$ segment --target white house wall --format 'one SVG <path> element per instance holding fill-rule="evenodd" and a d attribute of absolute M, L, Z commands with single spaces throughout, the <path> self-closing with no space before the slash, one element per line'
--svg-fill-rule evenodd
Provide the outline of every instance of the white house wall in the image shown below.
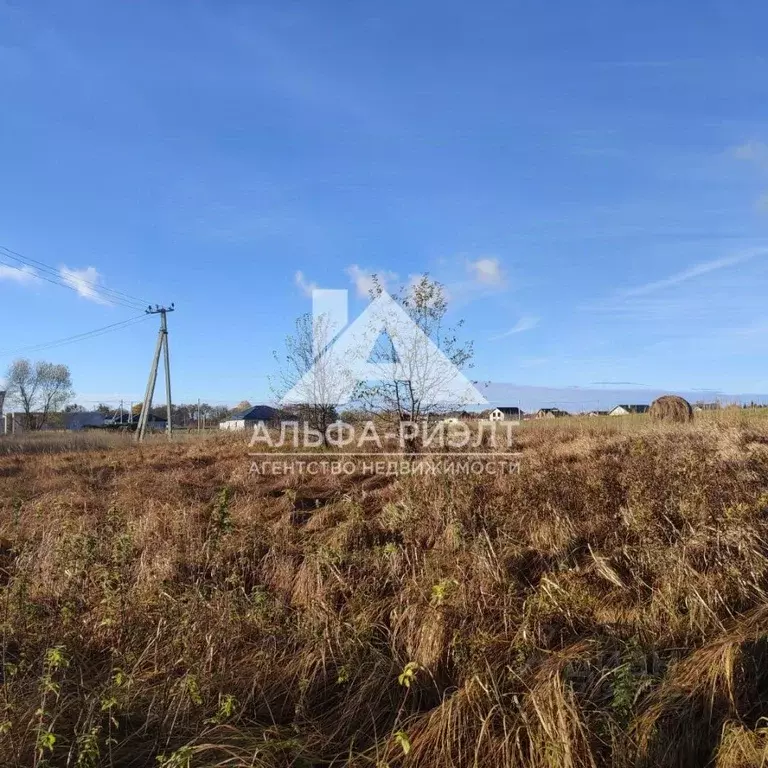
<path fill-rule="evenodd" d="M 241 430 L 245 429 L 246 423 L 244 420 L 230 420 L 228 421 L 222 422 L 219 426 L 220 429 L 225 430 Z"/>

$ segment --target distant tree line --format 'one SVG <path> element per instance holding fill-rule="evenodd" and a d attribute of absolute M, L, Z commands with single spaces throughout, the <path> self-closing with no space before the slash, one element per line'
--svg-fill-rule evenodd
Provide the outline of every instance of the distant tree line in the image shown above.
<path fill-rule="evenodd" d="M 70 370 L 67 365 L 41 361 L 33 362 L 27 359 L 18 359 L 11 364 L 6 373 L 4 388 L 6 409 L 20 412 L 23 428 L 30 431 L 63 426 L 61 413 L 81 413 L 94 410 L 107 418 L 120 413 L 120 407 L 100 402 L 95 408 L 73 402 L 74 394 Z M 180 427 L 197 427 L 199 417 L 207 425 L 215 425 L 227 419 L 234 413 L 251 407 L 251 402 L 244 400 L 233 407 L 202 402 L 174 404 L 171 409 L 173 424 Z M 151 409 L 152 415 L 166 419 L 166 405 L 158 404 Z M 142 403 L 132 405 L 132 414 L 140 414 Z M 122 412 L 127 413 L 130 406 L 126 406 Z"/>
<path fill-rule="evenodd" d="M 65 365 L 41 361 L 33 363 L 26 359 L 18 359 L 11 364 L 6 375 L 6 401 L 22 410 L 25 430 L 41 429 L 52 424 L 56 413 L 61 411 L 74 394 L 69 368 Z"/>

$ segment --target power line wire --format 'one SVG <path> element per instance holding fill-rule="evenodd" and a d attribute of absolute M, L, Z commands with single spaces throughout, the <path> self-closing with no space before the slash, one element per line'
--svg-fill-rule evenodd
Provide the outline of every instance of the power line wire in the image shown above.
<path fill-rule="evenodd" d="M 39 271 L 31 273 L 34 278 L 44 280 L 52 284 L 72 290 L 82 295 L 75 286 L 60 279 L 54 279 Z M 108 303 L 115 304 L 134 310 L 144 308 L 136 303 L 129 303 L 110 296 L 106 296 L 94 291 L 93 295 L 103 300 Z M 23 271 L 17 266 L 0 259 L 0 265 L 21 271 Z"/>
<path fill-rule="evenodd" d="M 0 254 L 34 270 L 37 276 L 64 287 L 77 291 L 78 289 L 63 277 L 60 270 L 35 259 L 23 255 L 5 246 L 0 246 Z M 78 277 L 78 281 L 88 288 L 93 293 L 113 303 L 131 306 L 136 309 L 147 307 L 151 303 L 143 299 L 97 283 L 82 277 Z M 6 266 L 19 269 L 14 265 L 6 263 Z M 50 277 L 45 277 L 46 273 Z"/>
<path fill-rule="evenodd" d="M 0 252 L 4 252 L 5 255 L 24 264 L 52 274 L 58 279 L 63 279 L 60 270 L 52 267 L 42 262 L 23 255 L 5 246 L 0 246 Z M 102 293 L 111 294 L 122 299 L 135 303 L 140 306 L 146 306 L 150 303 L 144 299 L 122 292 L 83 278 L 78 278 L 81 282 L 96 291 Z"/>
<path fill-rule="evenodd" d="M 118 297 L 103 293 L 86 286 L 79 288 L 72 282 L 66 280 L 58 276 L 51 277 L 39 270 L 33 270 L 28 273 L 34 278 L 44 280 L 50 283 L 73 291 L 85 298 L 90 298 L 97 299 L 106 304 L 111 305 L 117 305 L 134 310 L 138 310 L 144 308 L 136 302 L 124 300 Z M 0 259 L 0 264 L 22 271 L 20 267 L 10 264 L 6 261 Z"/>
<path fill-rule="evenodd" d="M 27 352 L 40 351 L 86 340 L 119 330 L 139 323 L 148 319 L 150 316 L 145 314 L 89 331 L 60 339 L 20 348 L 15 350 L 8 350 L 0 351 L 0 357 L 10 356 Z"/>

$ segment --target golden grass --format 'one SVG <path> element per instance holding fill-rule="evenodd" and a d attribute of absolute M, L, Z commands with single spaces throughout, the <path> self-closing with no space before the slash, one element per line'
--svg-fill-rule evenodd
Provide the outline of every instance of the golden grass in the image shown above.
<path fill-rule="evenodd" d="M 130 443 L 132 437 L 126 433 L 102 431 L 95 431 L 69 432 L 61 430 L 24 433 L 16 435 L 0 436 L 0 455 L 51 453 L 60 453 L 101 449 L 116 448 Z"/>
<path fill-rule="evenodd" d="M 519 475 L 383 478 L 250 476 L 246 441 L 226 435 L 136 446 L 128 441 L 76 451 L 0 456 L 0 628 L 1 634 L 0 765 L 215 766 L 518 766 L 590 768 L 601 766 L 755 766 L 768 764 L 768 422 L 761 415 L 722 411 L 683 425 L 653 425 L 642 417 L 572 419 L 524 424 L 514 436 L 523 457 Z"/>

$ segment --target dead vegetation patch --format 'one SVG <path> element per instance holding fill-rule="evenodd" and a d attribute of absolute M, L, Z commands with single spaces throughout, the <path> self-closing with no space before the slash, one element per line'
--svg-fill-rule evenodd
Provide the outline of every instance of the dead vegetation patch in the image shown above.
<path fill-rule="evenodd" d="M 603 766 L 760 766 L 768 757 L 768 425 L 708 422 L 634 429 L 575 423 L 520 430 L 517 440 L 523 455 L 520 474 L 491 476 L 349 477 L 252 476 L 244 443 L 224 439 L 2 457 L 0 461 L 0 765 L 223 766 L 522 766 L 597 768 Z"/>

